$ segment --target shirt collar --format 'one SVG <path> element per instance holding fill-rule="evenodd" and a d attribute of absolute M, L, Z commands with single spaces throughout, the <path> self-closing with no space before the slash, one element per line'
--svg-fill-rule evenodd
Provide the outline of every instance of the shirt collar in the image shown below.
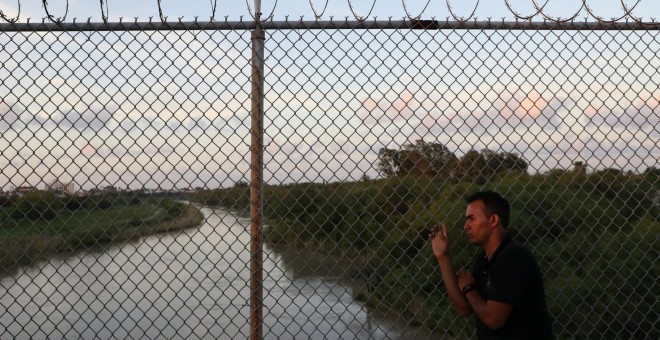
<path fill-rule="evenodd" d="M 483 254 L 485 260 L 489 263 L 491 263 L 501 251 L 504 247 L 512 241 L 512 239 L 511 235 L 507 232 L 505 232 L 501 242 L 500 244 L 496 250 L 493 254 L 493 255 L 489 260 L 486 253 Z"/>

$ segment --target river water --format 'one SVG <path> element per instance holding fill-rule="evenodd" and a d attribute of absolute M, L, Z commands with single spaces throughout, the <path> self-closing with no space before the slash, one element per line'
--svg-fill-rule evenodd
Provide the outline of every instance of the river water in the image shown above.
<path fill-rule="evenodd" d="M 249 219 L 240 218 L 224 210 L 205 207 L 201 209 L 206 219 L 201 226 L 180 232 L 147 237 L 134 242 L 119 244 L 97 252 L 83 252 L 64 258 L 55 258 L 25 269 L 0 280 L 0 339 L 246 339 L 249 335 Z M 264 319 L 263 334 L 265 339 L 422 339 L 430 336 L 424 330 L 393 321 L 352 298 L 352 288 L 346 283 L 346 269 L 337 261 L 327 257 L 288 249 L 271 248 L 266 245 L 264 249 Z"/>

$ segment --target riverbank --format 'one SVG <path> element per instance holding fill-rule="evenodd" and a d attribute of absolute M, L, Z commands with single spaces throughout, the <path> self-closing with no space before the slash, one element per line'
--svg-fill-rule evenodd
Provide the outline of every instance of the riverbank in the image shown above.
<path fill-rule="evenodd" d="M 274 256 L 287 270 L 287 274 L 291 280 L 297 280 L 308 282 L 317 278 L 322 278 L 328 282 L 333 282 L 346 287 L 353 300 L 363 305 L 363 310 L 367 311 L 370 316 L 382 322 L 387 322 L 403 332 L 401 338 L 412 339 L 457 339 L 457 336 L 447 336 L 442 329 L 432 329 L 423 324 L 422 315 L 406 315 L 384 303 L 376 303 L 368 298 L 374 291 L 378 283 L 374 268 L 371 268 L 364 258 L 351 254 L 339 252 L 331 252 L 317 245 L 272 244 L 266 240 L 268 245 L 273 250 L 269 256 Z M 421 300 L 413 303 L 422 304 Z"/>
<path fill-rule="evenodd" d="M 115 200 L 107 206 L 81 206 L 76 210 L 58 209 L 52 219 L 32 219 L 20 216 L 12 211 L 3 211 L 3 217 L 0 221 L 0 277 L 10 274 L 21 267 L 28 266 L 55 256 L 65 256 L 78 251 L 100 248 L 150 235 L 184 229 L 199 225 L 204 219 L 198 207 L 188 204 L 164 199 L 148 199 L 144 200 Z"/>

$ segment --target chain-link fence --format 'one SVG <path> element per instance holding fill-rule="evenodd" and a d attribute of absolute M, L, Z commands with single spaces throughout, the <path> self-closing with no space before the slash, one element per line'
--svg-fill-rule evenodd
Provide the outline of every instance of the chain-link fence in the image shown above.
<path fill-rule="evenodd" d="M 485 188 L 500 191 L 512 202 L 512 233 L 533 251 L 542 269 L 555 333 L 561 338 L 660 338 L 658 279 L 660 160 L 660 44 L 657 26 L 585 24 L 395 21 L 269 23 L 265 28 L 263 149 L 263 231 L 260 327 L 265 339 L 469 338 L 474 335 L 473 319 L 459 317 L 451 307 L 428 241 L 428 228 L 442 221 L 448 224 L 454 262 L 467 267 L 479 249 L 469 246 L 462 230 L 466 194 Z M 251 162 L 252 50 L 250 25 L 238 23 L 172 24 L 129 23 L 108 25 L 5 24 L 0 31 L 0 241 L 0 335 L 1 339 L 146 338 L 244 338 L 250 335 L 254 276 L 250 208 Z"/>

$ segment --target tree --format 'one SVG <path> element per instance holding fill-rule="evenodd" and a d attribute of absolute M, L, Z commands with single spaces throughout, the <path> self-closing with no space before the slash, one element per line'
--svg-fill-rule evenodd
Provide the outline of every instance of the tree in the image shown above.
<path fill-rule="evenodd" d="M 454 177 L 459 180 L 464 181 L 474 181 L 482 183 L 493 178 L 493 176 L 500 172 L 513 170 L 526 171 L 528 167 L 528 163 L 516 154 L 507 152 L 496 152 L 488 149 L 484 149 L 479 152 L 473 149 L 467 152 L 460 160 L 454 170 Z"/>
<path fill-rule="evenodd" d="M 420 176 L 449 178 L 457 158 L 447 147 L 439 143 L 428 143 L 422 140 L 417 140 L 414 144 L 410 143 L 403 146 L 402 150 L 397 150 L 384 148 L 379 151 L 379 169 L 386 177 L 397 176 Z"/>
<path fill-rule="evenodd" d="M 488 164 L 483 155 L 476 150 L 472 149 L 462 156 L 454 169 L 453 176 L 460 181 L 467 181 L 480 183 L 484 183 L 489 176 L 487 176 L 488 170 Z"/>
<path fill-rule="evenodd" d="M 488 149 L 483 149 L 481 153 L 487 165 L 487 168 L 484 174 L 489 177 L 501 171 L 508 171 L 515 170 L 526 171 L 528 167 L 528 163 L 523 159 L 514 153 L 504 152 L 497 153 Z"/>
<path fill-rule="evenodd" d="M 404 145 L 404 159 L 414 161 L 409 164 L 410 167 L 404 167 L 404 171 L 408 171 L 412 174 L 417 175 L 422 175 L 430 177 L 439 177 L 449 178 L 451 171 L 458 158 L 446 147 L 439 143 L 428 143 L 422 140 L 417 140 L 415 144 Z M 402 166 L 404 162 L 402 159 Z"/>
<path fill-rule="evenodd" d="M 378 155 L 379 161 L 378 165 L 379 171 L 387 177 L 390 177 L 396 175 L 399 169 L 399 155 L 400 151 L 386 148 L 381 148 Z"/>
<path fill-rule="evenodd" d="M 581 161 L 576 161 L 573 163 L 574 167 L 573 170 L 574 174 L 577 174 L 586 175 L 587 171 L 587 166 Z"/>
<path fill-rule="evenodd" d="M 499 172 L 516 170 L 525 172 L 528 168 L 528 163 L 516 154 L 507 152 L 497 152 L 487 149 L 479 151 L 472 149 L 459 159 L 446 147 L 439 143 L 428 143 L 423 140 L 417 140 L 416 142 L 403 145 L 402 150 L 383 148 L 379 151 L 379 171 L 387 177 L 396 176 L 414 176 L 437 177 L 448 179 L 456 179 L 462 181 L 474 181 L 481 183 L 491 179 Z"/>
<path fill-rule="evenodd" d="M 505 152 L 501 152 L 497 154 L 495 165 L 495 173 L 502 171 L 510 171 L 512 170 L 527 171 L 528 163 L 524 159 L 520 158 L 517 154 L 513 153 Z"/>

